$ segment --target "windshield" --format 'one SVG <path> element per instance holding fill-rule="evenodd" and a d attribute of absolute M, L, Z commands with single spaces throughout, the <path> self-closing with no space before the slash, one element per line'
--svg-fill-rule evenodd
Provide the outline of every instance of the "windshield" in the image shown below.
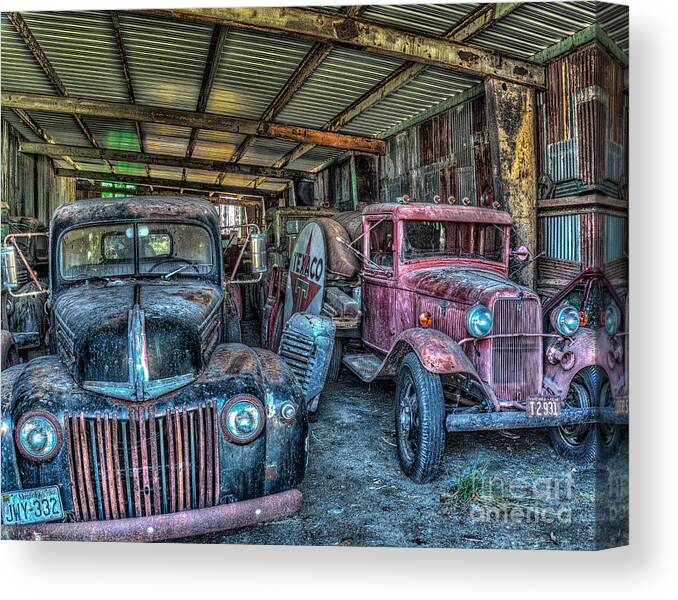
<path fill-rule="evenodd" d="M 495 224 L 481 223 L 471 223 L 447 221 L 403 221 L 402 257 L 404 262 L 430 257 L 447 257 L 473 259 L 478 259 L 496 262 L 504 262 L 504 228 Z"/>
<path fill-rule="evenodd" d="M 63 236 L 60 249 L 60 268 L 62 277 L 67 280 L 144 275 L 158 276 L 172 274 L 187 276 L 205 275 L 211 272 L 214 260 L 211 238 L 207 230 L 195 225 L 167 223 L 128 223 L 86 227 L 70 230 Z"/>

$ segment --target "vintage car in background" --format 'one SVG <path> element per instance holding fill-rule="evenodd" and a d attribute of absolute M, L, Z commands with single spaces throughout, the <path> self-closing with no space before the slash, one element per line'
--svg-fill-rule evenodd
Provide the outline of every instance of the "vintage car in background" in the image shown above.
<path fill-rule="evenodd" d="M 566 389 L 564 407 L 579 408 L 600 407 L 614 410 L 617 414 L 628 415 L 627 357 L 625 338 L 627 334 L 627 309 L 607 277 L 600 271 L 590 269 L 582 272 L 544 305 L 544 331 L 548 333 L 564 333 L 563 337 L 546 340 L 544 377 L 545 387 L 561 397 Z M 550 433 L 552 444 L 560 454 L 577 462 L 588 462 L 598 456 L 609 457 L 616 451 L 623 434 L 623 427 L 618 424 L 602 422 L 598 423 L 580 423 L 551 428 Z"/>
<path fill-rule="evenodd" d="M 360 318 L 354 322 L 359 337 L 346 337 L 344 346 L 335 344 L 335 355 L 340 352 L 341 363 L 365 382 L 395 378 L 395 426 L 399 459 L 403 472 L 417 483 L 433 480 L 440 468 L 445 442 L 445 432 L 569 426 L 602 422 L 613 424 L 624 422 L 625 417 L 595 403 L 602 395 L 596 391 L 592 401 L 571 402 L 571 376 L 586 378 L 587 369 L 598 367 L 596 352 L 579 355 L 573 373 L 548 381 L 544 376 L 544 344 L 573 337 L 579 326 L 579 313 L 557 308 L 553 331 L 543 331 L 542 305 L 536 293 L 508 279 L 509 257 L 528 258 L 527 248 L 510 251 L 511 216 L 500 210 L 433 203 L 412 204 L 405 197 L 396 202 L 370 205 L 362 213 L 362 227 L 343 227 L 343 234 L 313 222 L 302 231 L 292 255 L 284 310 L 285 318 L 299 311 L 321 314 L 327 304 L 349 307 L 351 300 L 358 302 Z M 359 262 L 358 287 L 352 274 L 347 279 L 351 293 L 326 278 L 337 242 L 352 250 Z M 619 383 L 616 366 L 611 373 L 604 362 L 602 366 L 614 390 Z M 295 352 L 282 340 L 279 351 L 290 356 Z M 304 356 L 297 355 L 300 366 Z"/>
<path fill-rule="evenodd" d="M 226 280 L 231 287 L 231 294 L 234 299 L 240 317 L 246 320 L 251 320 L 257 315 L 260 283 L 266 269 L 264 252 L 265 248 L 265 204 L 262 196 L 240 196 L 216 196 L 210 199 L 218 210 L 222 241 L 223 263 Z"/>
<path fill-rule="evenodd" d="M 15 284 L 7 294 L 3 306 L 6 316 L 6 329 L 11 333 L 18 355 L 25 360 L 46 350 L 46 337 L 48 326 L 47 313 L 45 307 L 46 295 L 44 291 L 48 285 L 49 272 L 48 257 L 49 233 L 48 228 L 37 219 L 30 217 L 8 217 L 9 234 L 2 236 L 3 247 L 11 247 L 15 254 Z"/>
<path fill-rule="evenodd" d="M 307 454 L 307 401 L 321 391 L 333 334 L 329 319 L 298 314 L 283 334 L 305 345 L 308 363 L 287 365 L 279 355 L 239 344 L 239 319 L 223 277 L 219 222 L 211 203 L 189 198 L 152 196 L 143 198 L 91 199 L 65 205 L 56 210 L 51 223 L 49 306 L 52 353 L 2 371 L 2 536 L 13 539 L 124 540 L 147 541 L 180 537 L 253 524 L 293 513 L 300 507 L 301 493 L 295 488 L 303 478 Z"/>
<path fill-rule="evenodd" d="M 277 349 L 282 331 L 282 312 L 276 310 L 284 294 L 284 288 L 292 250 L 301 231 L 308 222 L 313 219 L 333 217 L 337 211 L 322 207 L 312 207 L 282 207 L 270 208 L 266 213 L 266 244 L 268 268 L 262 279 L 259 289 L 259 310 L 261 318 L 261 340 L 262 346 L 275 350 Z"/>

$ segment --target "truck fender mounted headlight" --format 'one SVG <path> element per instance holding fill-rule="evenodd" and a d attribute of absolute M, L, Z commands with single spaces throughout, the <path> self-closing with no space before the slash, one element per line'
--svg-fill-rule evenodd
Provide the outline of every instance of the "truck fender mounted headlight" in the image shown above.
<path fill-rule="evenodd" d="M 256 439 L 261 433 L 265 424 L 265 413 L 263 404 L 258 398 L 249 394 L 238 394 L 229 400 L 225 405 L 221 414 L 222 429 L 226 438 L 233 443 L 241 445 L 249 443 Z"/>
<path fill-rule="evenodd" d="M 552 324 L 558 333 L 565 337 L 571 337 L 576 333 L 580 325 L 580 314 L 574 306 L 567 304 L 556 309 L 552 315 Z"/>
<path fill-rule="evenodd" d="M 468 331 L 470 335 L 477 338 L 481 338 L 487 336 L 491 331 L 493 322 L 492 315 L 489 309 L 482 304 L 475 304 L 468 312 L 466 322 Z"/>
<path fill-rule="evenodd" d="M 52 415 L 44 411 L 32 411 L 24 415 L 19 419 L 15 432 L 15 440 L 17 448 L 23 457 L 34 462 L 47 462 L 56 456 L 61 448 L 63 440 L 60 422 Z"/>

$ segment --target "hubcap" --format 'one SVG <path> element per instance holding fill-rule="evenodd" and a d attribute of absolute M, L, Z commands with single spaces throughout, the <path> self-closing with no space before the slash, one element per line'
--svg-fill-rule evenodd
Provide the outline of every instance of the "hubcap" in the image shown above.
<path fill-rule="evenodd" d="M 408 376 L 404 386 L 404 390 L 400 400 L 399 415 L 399 436 L 401 443 L 401 447 L 406 459 L 410 462 L 414 461 L 418 453 L 419 435 L 419 418 L 418 399 L 415 387 L 412 379 Z"/>

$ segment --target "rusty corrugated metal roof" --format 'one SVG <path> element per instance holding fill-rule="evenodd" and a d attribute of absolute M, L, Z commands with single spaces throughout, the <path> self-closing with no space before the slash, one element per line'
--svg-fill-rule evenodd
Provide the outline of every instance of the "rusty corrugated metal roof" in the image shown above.
<path fill-rule="evenodd" d="M 153 15 L 120 11 L 119 16 L 136 102 L 195 111 L 213 31 L 212 25 L 182 22 Z M 71 95 L 123 102 L 130 101 L 109 11 L 21 13 Z M 313 43 L 250 31 L 232 29 L 228 31 L 207 107 L 208 112 L 258 120 L 312 47 Z M 598 21 L 619 48 L 628 53 L 628 7 L 595 2 L 525 3 L 468 43 L 527 58 Z M 319 129 L 402 65 L 402 60 L 336 46 L 274 120 Z M 379 136 L 479 83 L 478 78 L 437 68 L 429 68 L 346 124 L 340 131 L 365 136 Z M 480 4 L 420 4 L 416 5 L 376 5 L 368 7 L 360 18 L 424 34 L 441 35 Z M 2 89 L 52 95 L 56 91 L 9 21 L 2 14 Z M 145 151 L 185 156 L 191 128 L 145 123 L 141 127 Z M 133 121 L 88 118 L 83 118 L 101 147 L 138 150 L 140 146 Z M 29 114 L 58 144 L 91 145 L 71 116 L 33 112 Z M 226 161 L 246 137 L 238 134 L 200 131 L 193 156 Z M 242 157 L 243 164 L 271 165 L 297 145 L 291 141 L 256 138 Z M 341 150 L 316 147 L 289 167 L 310 170 L 342 154 Z M 37 139 L 13 112 L 3 110 L 3 117 L 31 140 Z M 180 179 L 183 170 L 172 167 L 151 167 L 153 176 Z M 238 185 L 252 184 L 255 178 L 228 175 L 223 182 Z M 188 177 L 214 182 L 215 173 L 188 171 Z M 107 169 L 102 161 L 80 162 L 87 169 Z M 137 166 L 116 163 L 119 172 L 137 172 Z M 277 190 L 282 182 L 270 179 L 263 185 Z"/>

